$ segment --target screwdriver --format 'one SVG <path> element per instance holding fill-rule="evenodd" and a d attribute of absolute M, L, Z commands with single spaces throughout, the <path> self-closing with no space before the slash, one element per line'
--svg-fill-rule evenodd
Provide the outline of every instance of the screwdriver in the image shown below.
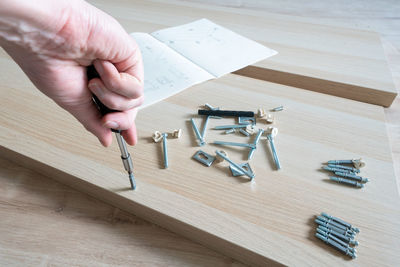
<path fill-rule="evenodd" d="M 129 175 L 129 179 L 132 191 L 136 189 L 136 184 L 133 173 L 133 164 L 129 152 L 128 152 L 126 143 L 124 139 L 121 134 L 121 130 L 111 129 L 111 131 L 115 133 L 116 138 L 121 154 L 121 158 L 125 169 Z M 110 109 L 106 106 L 98 99 L 96 95 L 92 94 L 92 99 L 95 104 L 99 110 L 102 116 L 106 115 L 106 114 L 114 112 L 118 112 L 119 111 Z M 100 76 L 93 65 L 87 66 L 87 73 L 88 81 L 94 78 L 100 78 Z"/>

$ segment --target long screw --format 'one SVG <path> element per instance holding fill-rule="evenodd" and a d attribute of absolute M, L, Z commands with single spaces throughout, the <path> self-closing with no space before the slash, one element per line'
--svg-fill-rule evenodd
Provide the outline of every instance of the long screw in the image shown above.
<path fill-rule="evenodd" d="M 344 177 L 353 179 L 361 182 L 365 182 L 365 183 L 369 181 L 369 179 L 368 178 L 364 178 L 360 176 L 359 176 L 349 173 L 337 171 L 338 172 L 334 172 L 335 174 L 336 175 Z"/>
<path fill-rule="evenodd" d="M 346 230 L 344 230 L 333 225 L 327 222 L 316 219 L 315 222 L 320 225 L 327 228 L 331 229 L 337 233 L 338 233 L 350 238 L 350 239 L 354 237 L 353 233 Z"/>
<path fill-rule="evenodd" d="M 323 231 L 331 234 L 352 245 L 357 246 L 359 245 L 359 242 L 355 240 L 352 239 L 352 237 L 348 236 L 342 234 L 337 232 L 331 228 L 328 228 L 321 225 L 319 225 L 317 229 L 321 229 Z"/>
<path fill-rule="evenodd" d="M 252 157 L 256 149 L 256 147 L 261 137 L 264 132 L 264 130 L 263 129 L 259 129 L 258 133 L 253 143 L 254 147 L 255 148 L 251 148 L 248 155 L 248 159 L 249 161 Z"/>
<path fill-rule="evenodd" d="M 335 241 L 347 249 L 348 249 L 354 253 L 356 250 L 353 248 L 349 246 L 349 244 L 335 236 L 334 235 L 322 230 L 321 228 L 317 228 L 317 232 L 326 237 L 328 237 Z"/>
<path fill-rule="evenodd" d="M 357 181 L 344 178 L 337 177 L 333 176 L 330 176 L 330 180 L 335 181 L 339 183 L 343 183 L 344 184 L 353 186 L 359 188 L 363 188 L 364 186 L 364 184 L 357 182 Z"/>
<path fill-rule="evenodd" d="M 325 217 L 343 225 L 357 233 L 361 232 L 360 231 L 359 228 L 355 227 L 353 227 L 350 223 L 346 222 L 339 218 L 335 217 L 332 216 L 324 212 L 322 212 L 321 215 Z"/>
<path fill-rule="evenodd" d="M 353 258 L 353 259 L 357 257 L 356 254 L 342 246 L 338 243 L 330 238 L 322 235 L 320 233 L 316 233 L 316 237 L 320 239 L 326 243 L 329 244 L 342 252 L 346 255 L 348 255 Z"/>
<path fill-rule="evenodd" d="M 345 166 L 337 164 L 328 164 L 328 167 L 345 170 L 356 173 L 360 173 L 360 170 L 359 169 L 347 166 Z"/>
<path fill-rule="evenodd" d="M 218 145 L 231 146 L 235 146 L 251 148 L 251 149 L 255 148 L 255 145 L 254 144 L 240 143 L 231 142 L 219 141 L 215 141 L 212 143 Z"/>
<path fill-rule="evenodd" d="M 206 116 L 206 117 L 202 130 L 201 136 L 204 142 L 205 135 L 209 120 L 211 116 Z M 220 108 L 215 108 L 210 105 L 207 103 L 204 105 L 211 110 L 217 110 Z"/>
<path fill-rule="evenodd" d="M 274 139 L 271 134 L 268 134 L 267 137 L 268 140 L 271 148 L 274 160 L 277 170 L 279 170 L 281 168 L 278 156 L 277 155 L 276 150 L 274 144 Z"/>
<path fill-rule="evenodd" d="M 168 159 L 167 142 L 167 138 L 168 134 L 166 133 L 164 133 L 162 134 L 163 138 L 163 147 L 164 163 L 164 167 L 165 169 L 168 168 Z"/>
<path fill-rule="evenodd" d="M 195 123 L 193 117 L 191 120 L 192 126 L 194 130 L 200 146 L 203 146 L 205 143 Z"/>
<path fill-rule="evenodd" d="M 246 125 L 218 125 L 220 126 L 215 126 L 214 129 L 217 130 L 226 130 L 240 128 L 245 128 L 248 126 Z"/>

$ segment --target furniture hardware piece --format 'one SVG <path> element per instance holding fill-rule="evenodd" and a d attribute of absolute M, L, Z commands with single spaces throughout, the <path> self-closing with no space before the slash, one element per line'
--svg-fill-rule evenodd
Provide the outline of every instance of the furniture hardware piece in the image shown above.
<path fill-rule="evenodd" d="M 336 165 L 327 165 L 329 166 L 324 166 L 321 168 L 327 171 L 335 172 L 339 172 L 352 173 L 350 170 L 341 169 L 334 167 Z"/>
<path fill-rule="evenodd" d="M 247 131 L 242 128 L 240 128 L 239 131 L 240 133 L 248 137 L 249 136 L 251 135 L 247 132 Z"/>
<path fill-rule="evenodd" d="M 168 157 L 167 142 L 167 138 L 168 134 L 166 133 L 164 133 L 162 134 L 163 138 L 163 150 L 164 164 L 164 168 L 167 169 L 168 167 Z"/>
<path fill-rule="evenodd" d="M 338 183 L 342 183 L 348 185 L 354 186 L 359 188 L 363 188 L 364 186 L 364 184 L 357 182 L 357 181 L 344 178 L 332 176 L 330 176 L 330 180 L 338 182 Z"/>
<path fill-rule="evenodd" d="M 364 161 L 363 162 L 361 158 L 360 159 L 344 160 L 332 160 L 328 161 L 328 164 L 338 165 L 345 164 L 352 164 L 355 168 L 359 169 L 365 166 L 366 165 Z"/>
<path fill-rule="evenodd" d="M 270 111 L 275 112 L 284 110 L 284 107 L 283 106 L 280 106 L 276 107 L 270 110 Z"/>
<path fill-rule="evenodd" d="M 223 153 L 217 150 L 216 149 L 216 154 L 220 157 L 222 158 L 232 165 L 237 169 L 239 170 L 247 176 L 252 180 L 254 179 L 255 175 L 250 173 L 237 164 L 231 160 Z"/>
<path fill-rule="evenodd" d="M 256 124 L 256 120 L 255 117 L 238 117 L 238 124 L 243 125 L 250 125 L 248 124 L 254 125 Z"/>
<path fill-rule="evenodd" d="M 199 162 L 207 166 L 208 167 L 210 167 L 212 164 L 216 159 L 217 158 L 201 150 L 199 150 L 194 154 L 193 158 Z"/>
<path fill-rule="evenodd" d="M 266 112 L 265 109 L 261 108 L 259 108 L 257 112 L 257 114 L 258 118 L 262 118 L 266 116 Z"/>
<path fill-rule="evenodd" d="M 273 156 L 274 161 L 276 166 L 276 168 L 278 171 L 281 167 L 279 159 L 275 148 L 274 141 L 274 134 L 276 137 L 277 132 L 277 128 L 274 128 L 273 130 L 272 128 L 271 134 L 270 132 L 267 136 L 267 139 L 269 142 Z M 276 131 L 274 130 L 276 129 Z"/>
<path fill-rule="evenodd" d="M 341 245 L 347 249 L 348 249 L 354 253 L 356 252 L 355 248 L 352 247 L 351 248 L 349 243 L 347 243 L 334 235 L 330 233 L 324 231 L 320 228 L 319 227 L 315 230 L 317 230 L 317 232 L 326 237 L 330 238 Z"/>
<path fill-rule="evenodd" d="M 230 165 L 230 169 L 232 173 L 232 175 L 236 177 L 237 176 L 241 176 L 245 175 L 245 174 L 236 168 L 232 165 Z M 250 163 L 241 163 L 243 164 L 238 164 L 239 166 L 248 171 L 249 171 L 250 174 L 254 175 L 254 173 L 251 168 L 249 164 Z"/>
<path fill-rule="evenodd" d="M 353 227 L 350 223 L 346 222 L 339 218 L 335 217 L 334 217 L 324 212 L 322 212 L 321 215 L 327 218 L 337 222 L 338 223 L 339 223 L 345 226 L 349 229 L 353 230 L 354 232 L 358 233 L 360 232 L 359 228 L 355 227 Z"/>
<path fill-rule="evenodd" d="M 356 254 L 351 251 L 352 250 L 347 249 L 332 239 L 328 237 L 324 236 L 319 233 L 316 233 L 316 237 L 320 239 L 326 243 L 329 244 L 345 254 L 345 255 L 349 255 L 349 256 L 354 259 L 358 256 Z"/>
<path fill-rule="evenodd" d="M 350 178 L 357 181 L 365 183 L 369 181 L 369 179 L 368 178 L 364 178 L 360 176 L 355 175 L 350 173 L 342 172 L 336 172 L 338 171 L 334 172 L 335 174 L 336 175 L 347 178 Z"/>
<path fill-rule="evenodd" d="M 198 115 L 208 115 L 224 117 L 254 117 L 254 112 L 250 111 L 241 111 L 223 110 L 200 110 L 202 109 L 198 110 Z"/>
<path fill-rule="evenodd" d="M 201 146 L 205 145 L 205 143 L 195 123 L 193 118 L 192 117 L 191 122 L 192 126 L 196 135 L 199 145 Z"/>
<path fill-rule="evenodd" d="M 360 173 L 360 169 L 355 168 L 347 166 L 340 165 L 338 164 L 336 165 L 332 164 L 328 164 L 328 167 L 339 169 L 346 170 L 346 171 L 356 173 Z"/>
<path fill-rule="evenodd" d="M 215 126 L 214 129 L 217 130 L 221 130 L 234 129 L 241 128 L 245 128 L 249 125 L 218 125 L 220 126 Z"/>
<path fill-rule="evenodd" d="M 248 159 L 249 161 L 252 157 L 256 149 L 258 143 L 261 137 L 264 132 L 264 130 L 263 129 L 259 129 L 258 133 L 254 141 L 253 142 L 254 148 L 250 148 L 252 149 L 250 150 L 248 155 Z"/>
<path fill-rule="evenodd" d="M 254 144 L 240 143 L 232 142 L 218 141 L 214 141 L 213 144 L 218 145 L 231 146 L 235 146 L 251 148 L 255 148 L 255 145 Z"/>

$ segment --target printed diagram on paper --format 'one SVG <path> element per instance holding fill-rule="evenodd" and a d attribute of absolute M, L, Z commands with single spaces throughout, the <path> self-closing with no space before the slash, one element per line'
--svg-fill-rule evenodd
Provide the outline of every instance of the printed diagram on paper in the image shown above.
<path fill-rule="evenodd" d="M 143 57 L 145 72 L 145 106 L 155 103 L 179 92 L 189 87 L 210 79 L 216 78 L 277 54 L 277 52 L 249 39 L 237 34 L 206 19 L 202 19 L 191 23 L 175 27 L 160 30 L 150 34 L 144 33 L 133 33 L 131 34 L 138 44 L 141 50 Z"/>

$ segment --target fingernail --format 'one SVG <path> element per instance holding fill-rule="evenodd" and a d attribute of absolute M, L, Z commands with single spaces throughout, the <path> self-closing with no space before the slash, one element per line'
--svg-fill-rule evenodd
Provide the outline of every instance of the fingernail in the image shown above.
<path fill-rule="evenodd" d="M 101 97 L 103 95 L 103 91 L 102 89 L 97 83 L 93 82 L 89 84 L 89 88 L 96 96 Z"/>
<path fill-rule="evenodd" d="M 107 121 L 104 125 L 106 128 L 115 129 L 119 128 L 119 124 L 117 122 L 113 121 Z"/>
<path fill-rule="evenodd" d="M 104 69 L 101 61 L 97 61 L 97 63 L 95 64 L 97 72 L 98 72 L 100 76 L 102 76 L 104 72 Z"/>

